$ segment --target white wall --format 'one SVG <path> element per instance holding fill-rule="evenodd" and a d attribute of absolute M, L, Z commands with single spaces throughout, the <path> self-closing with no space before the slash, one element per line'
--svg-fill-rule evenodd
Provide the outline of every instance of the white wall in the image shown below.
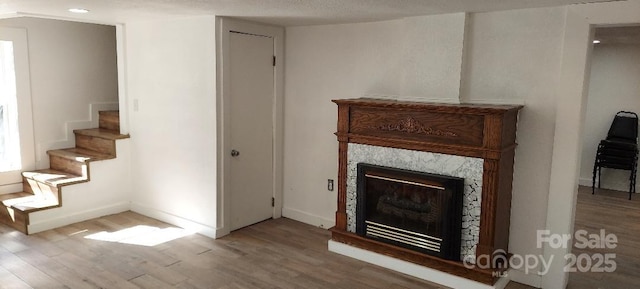
<path fill-rule="evenodd" d="M 52 143 L 73 139 L 73 135 L 67 135 L 65 124 L 71 121 L 82 121 L 91 119 L 89 107 L 91 103 L 118 103 L 117 80 L 115 27 L 111 26 L 45 19 L 22 17 L 24 18 L 0 19 L 0 26 L 26 28 L 28 37 L 31 89 L 37 164 L 38 168 L 48 168 L 48 158 L 46 154 Z"/>
<path fill-rule="evenodd" d="M 542 254 L 535 242 L 536 230 L 545 228 L 554 132 L 556 83 L 560 70 L 564 23 L 564 8 L 547 8 L 472 14 L 467 20 L 468 30 L 464 39 L 464 15 L 443 15 L 384 22 L 287 28 L 286 57 L 284 215 L 316 225 L 332 226 L 336 207 L 336 192 L 326 192 L 326 178 L 337 178 L 337 140 L 332 133 L 336 131 L 337 107 L 329 100 L 337 98 L 357 98 L 369 93 L 418 96 L 426 100 L 452 97 L 458 98 L 457 92 L 461 89 L 463 100 L 473 102 L 526 104 L 520 115 L 515 167 L 510 238 L 510 252 L 520 254 Z M 446 75 L 452 82 L 421 77 L 448 71 L 448 64 L 461 65 L 464 50 L 464 70 Z M 516 271 L 518 281 L 540 284 L 540 278 L 536 276 L 530 278 Z M 406 24 L 417 30 L 424 29 L 423 33 L 406 34 Z M 419 65 L 408 65 L 407 55 L 418 58 L 410 60 Z M 422 49 L 419 53 L 402 53 Z"/>
<path fill-rule="evenodd" d="M 557 80 L 560 70 L 564 23 L 564 8 L 546 8 L 474 14 L 470 21 L 468 40 L 467 70 L 465 72 L 465 98 L 471 102 L 508 103 L 523 103 L 524 107 L 519 114 L 512 197 L 510 237 L 509 250 L 515 254 L 542 254 L 541 249 L 536 247 L 536 230 L 545 228 L 555 121 L 555 95 Z"/>
<path fill-rule="evenodd" d="M 436 99 L 442 101 L 457 102 L 461 74 L 462 48 L 465 20 L 464 13 L 426 17 L 418 17 L 401 20 L 369 23 L 300 27 L 291 27 L 286 29 L 285 82 L 284 206 L 282 215 L 327 227 L 333 226 L 337 199 L 337 191 L 327 192 L 327 179 L 337 179 L 337 140 L 333 134 L 336 130 L 337 108 L 330 99 L 362 97 L 371 94 L 397 98 L 409 98 Z"/>
<path fill-rule="evenodd" d="M 583 145 L 580 175 L 582 185 L 591 186 L 593 166 L 598 143 L 605 138 L 614 116 L 617 112 L 622 110 L 640 113 L 640 54 L 640 44 L 599 44 L 594 46 L 592 57 L 590 83 L 583 139 Z M 629 171 L 609 169 L 602 169 L 602 187 L 627 192 L 629 188 Z"/>
<path fill-rule="evenodd" d="M 215 17 L 191 17 L 189 18 L 129 23 L 125 27 L 126 40 L 128 108 L 130 112 L 131 156 L 133 194 L 131 198 L 133 210 L 171 223 L 201 230 L 205 234 L 213 236 L 216 225 L 216 122 Z"/>

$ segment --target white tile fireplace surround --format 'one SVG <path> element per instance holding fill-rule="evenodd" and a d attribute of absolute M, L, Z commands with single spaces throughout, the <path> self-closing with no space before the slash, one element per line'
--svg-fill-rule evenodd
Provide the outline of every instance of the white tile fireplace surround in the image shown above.
<path fill-rule="evenodd" d="M 350 143 L 348 147 L 346 207 L 347 217 L 347 231 L 356 233 L 356 209 L 357 163 L 364 163 L 415 171 L 464 178 L 464 188 L 462 226 L 461 260 L 469 256 L 469 261 L 475 257 L 479 236 L 480 215 L 482 190 L 483 159 L 477 158 L 451 155 L 385 147 Z"/>

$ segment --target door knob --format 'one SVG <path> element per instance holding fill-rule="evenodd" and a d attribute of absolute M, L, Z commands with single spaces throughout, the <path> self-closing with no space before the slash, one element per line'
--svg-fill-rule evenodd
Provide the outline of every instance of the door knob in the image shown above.
<path fill-rule="evenodd" d="M 240 152 L 234 149 L 231 151 L 231 156 L 234 157 L 235 157 L 239 156 Z"/>

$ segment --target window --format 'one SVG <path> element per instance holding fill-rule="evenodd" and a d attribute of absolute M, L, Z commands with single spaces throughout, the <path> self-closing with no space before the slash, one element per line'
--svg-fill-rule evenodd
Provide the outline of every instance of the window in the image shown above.
<path fill-rule="evenodd" d="M 0 41 L 0 172 L 5 172 L 19 170 L 21 169 L 21 164 L 20 143 L 18 127 L 18 117 L 15 71 L 15 66 L 13 48 L 13 42 L 9 41 Z"/>
<path fill-rule="evenodd" d="M 30 85 L 27 33 L 25 29 L 0 27 L 0 189 L 6 185 L 17 185 L 22 183 L 21 171 L 35 169 L 35 156 Z"/>

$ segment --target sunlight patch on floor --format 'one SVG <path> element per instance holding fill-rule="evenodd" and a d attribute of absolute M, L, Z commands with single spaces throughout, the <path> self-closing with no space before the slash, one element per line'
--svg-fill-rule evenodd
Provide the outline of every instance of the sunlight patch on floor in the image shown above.
<path fill-rule="evenodd" d="M 175 227 L 161 228 L 143 225 L 139 225 L 114 232 L 108 232 L 104 231 L 86 236 L 83 238 L 102 241 L 145 246 L 154 246 L 190 235 L 192 235 L 194 232 Z"/>

